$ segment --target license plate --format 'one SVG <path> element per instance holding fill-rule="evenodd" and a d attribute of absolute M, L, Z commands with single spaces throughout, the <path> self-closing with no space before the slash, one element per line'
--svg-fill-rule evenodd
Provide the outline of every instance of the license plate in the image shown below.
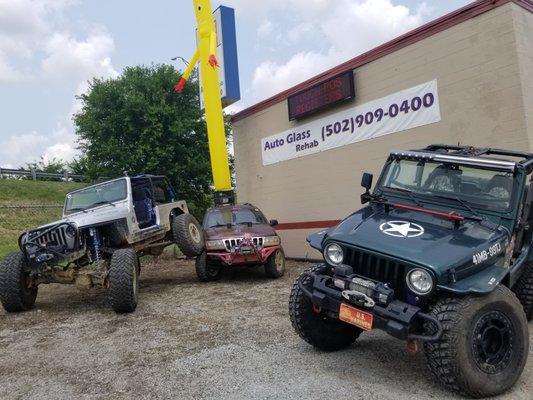
<path fill-rule="evenodd" d="M 340 307 L 339 314 L 339 319 L 343 321 L 356 326 L 364 330 L 368 331 L 372 330 L 373 322 L 373 316 L 372 314 L 358 309 L 342 303 Z"/>

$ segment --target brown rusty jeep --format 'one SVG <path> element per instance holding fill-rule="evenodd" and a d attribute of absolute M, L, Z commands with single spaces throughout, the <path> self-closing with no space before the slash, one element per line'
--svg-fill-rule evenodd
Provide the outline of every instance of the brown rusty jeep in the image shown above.
<path fill-rule="evenodd" d="M 223 205 L 208 209 L 204 217 L 203 226 L 205 234 L 205 249 L 196 260 L 196 272 L 200 281 L 210 281 L 218 279 L 223 267 L 238 265 L 264 265 L 266 275 L 272 278 L 279 278 L 285 273 L 285 258 L 280 239 L 273 227 L 279 223 L 275 220 L 268 221 L 258 208 L 249 203 L 238 205 Z"/>

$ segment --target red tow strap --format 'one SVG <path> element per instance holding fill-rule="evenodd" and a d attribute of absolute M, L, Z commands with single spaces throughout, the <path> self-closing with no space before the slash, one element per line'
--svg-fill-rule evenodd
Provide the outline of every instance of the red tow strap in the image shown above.
<path fill-rule="evenodd" d="M 461 222 L 465 220 L 465 217 L 461 215 L 454 211 L 448 213 L 419 207 L 396 203 L 392 203 L 391 206 L 395 208 L 403 209 L 413 211 L 419 212 L 439 217 L 449 220 L 454 221 Z"/>

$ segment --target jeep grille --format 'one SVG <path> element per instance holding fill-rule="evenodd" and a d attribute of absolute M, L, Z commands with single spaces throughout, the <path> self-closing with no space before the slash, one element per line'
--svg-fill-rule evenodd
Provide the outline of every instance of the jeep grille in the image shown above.
<path fill-rule="evenodd" d="M 231 252 L 235 251 L 237 247 L 241 244 L 242 240 L 242 238 L 232 238 L 230 239 L 225 239 L 224 241 L 225 247 L 227 251 Z M 254 246 L 259 249 L 263 247 L 263 237 L 253 237 L 251 239 Z"/>
<path fill-rule="evenodd" d="M 66 230 L 68 229 L 68 225 L 62 225 L 55 229 L 54 229 L 40 237 L 33 239 L 41 233 L 41 231 L 33 231 L 28 234 L 28 242 L 35 242 L 43 246 L 65 246 L 69 247 L 73 245 L 73 238 L 67 237 Z"/>
<path fill-rule="evenodd" d="M 395 290 L 395 297 L 401 299 L 406 299 L 407 295 L 407 287 L 405 278 L 407 270 L 407 265 L 392 259 L 375 255 L 355 248 L 345 248 L 346 252 L 345 263 L 349 265 L 354 269 L 354 273 L 363 277 L 384 283 L 388 283 L 391 288 Z"/>

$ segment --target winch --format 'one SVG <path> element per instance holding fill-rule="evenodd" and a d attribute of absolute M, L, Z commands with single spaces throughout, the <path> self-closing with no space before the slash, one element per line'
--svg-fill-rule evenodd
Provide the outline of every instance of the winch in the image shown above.
<path fill-rule="evenodd" d="M 353 273 L 353 268 L 347 265 L 338 265 L 334 271 L 333 282 L 335 286 L 343 291 L 342 296 L 349 301 L 355 304 L 369 308 L 373 308 L 376 303 L 383 306 L 388 304 L 394 298 L 394 290 L 385 283 L 377 282 L 359 277 Z"/>

